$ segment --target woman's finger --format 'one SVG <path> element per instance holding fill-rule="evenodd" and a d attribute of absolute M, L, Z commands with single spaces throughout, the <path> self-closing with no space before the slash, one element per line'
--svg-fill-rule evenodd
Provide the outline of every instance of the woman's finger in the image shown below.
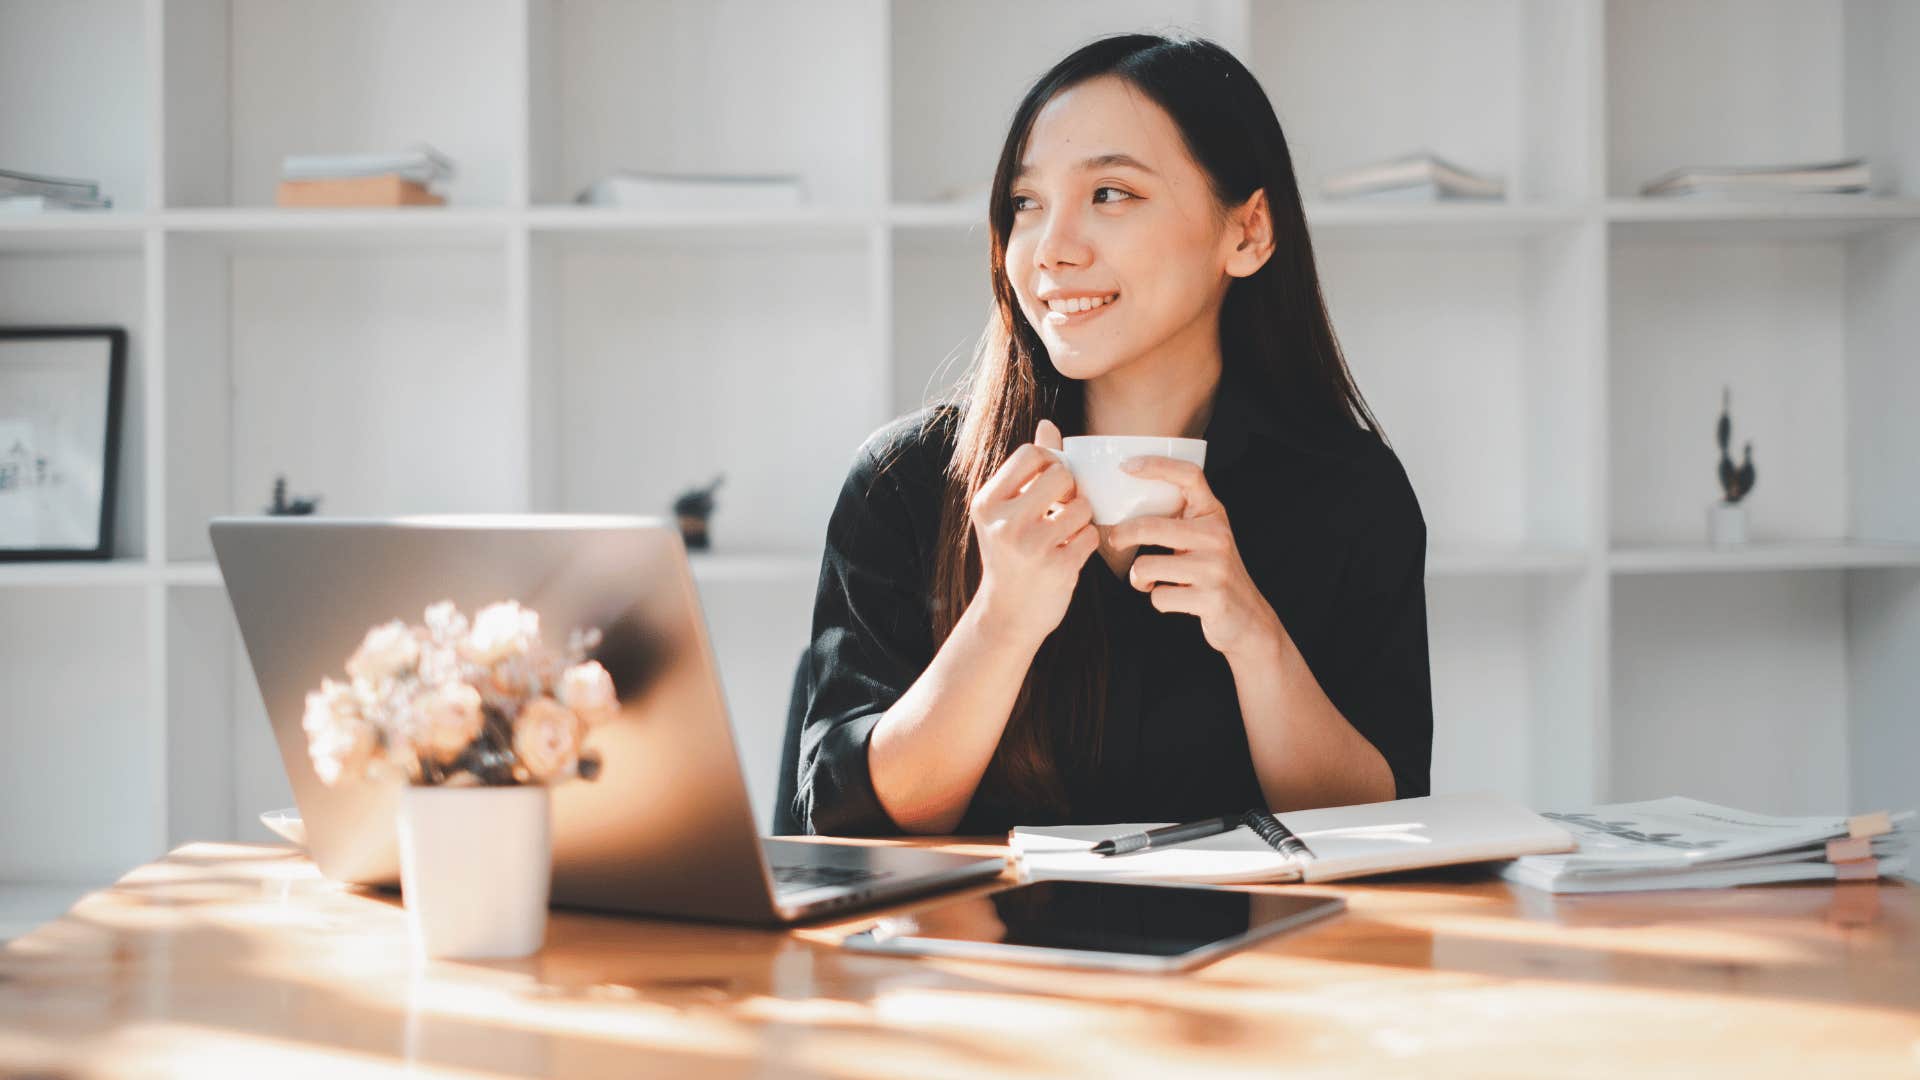
<path fill-rule="evenodd" d="M 1209 551 L 1215 548 L 1215 534 L 1209 526 L 1186 518 L 1149 516 L 1131 519 L 1114 526 L 1109 534 L 1109 543 L 1116 548 L 1129 548 L 1144 544 L 1150 544 L 1169 548 L 1175 551 Z"/>
<path fill-rule="evenodd" d="M 1141 478 L 1162 480 L 1179 486 L 1185 498 L 1185 505 L 1180 516 L 1189 518 L 1204 516 L 1215 512 L 1222 507 L 1208 485 L 1202 467 L 1186 461 L 1163 456 L 1148 455 L 1131 458 L 1122 463 L 1122 470 Z"/>
<path fill-rule="evenodd" d="M 1136 557 L 1133 561 L 1128 574 L 1130 584 L 1137 590 L 1150 591 L 1156 584 L 1163 583 L 1190 585 L 1194 583 L 1198 574 L 1198 568 L 1192 556 L 1166 555 L 1146 555 Z"/>
<path fill-rule="evenodd" d="M 1007 513 L 1020 518 L 1043 516 L 1051 504 L 1064 504 L 1076 495 L 1077 489 L 1071 471 L 1063 465 L 1056 464 L 1036 474 L 1024 491 L 1015 494 L 1007 503 Z"/>
<path fill-rule="evenodd" d="M 1076 496 L 1063 503 L 1057 504 L 1050 508 L 1048 520 L 1055 536 L 1062 541 L 1092 521 L 1091 505 L 1086 499 Z"/>
<path fill-rule="evenodd" d="M 1034 477 L 1050 466 L 1060 465 L 1058 460 L 1044 450 L 1032 444 L 1024 444 L 1015 450 L 982 487 L 976 497 L 984 503 L 1012 498 Z"/>
<path fill-rule="evenodd" d="M 1174 584 L 1161 584 L 1153 587 L 1149 593 L 1152 605 L 1158 611 L 1185 613 L 1197 616 L 1201 614 L 1200 608 L 1203 598 L 1199 591 L 1190 586 Z"/>

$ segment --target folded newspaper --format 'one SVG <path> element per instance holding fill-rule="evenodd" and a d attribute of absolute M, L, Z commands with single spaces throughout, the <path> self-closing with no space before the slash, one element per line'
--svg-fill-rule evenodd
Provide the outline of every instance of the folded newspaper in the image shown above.
<path fill-rule="evenodd" d="M 1679 796 L 1650 801 L 1600 806 L 1589 810 L 1540 814 L 1574 834 L 1580 848 L 1569 854 L 1523 856 L 1505 865 L 1501 876 L 1510 881 L 1558 893 L 1721 887 L 1782 881 L 1872 878 L 1903 873 L 1907 866 L 1907 844 L 1915 829 L 1915 811 L 1866 814 L 1849 817 L 1769 817 Z"/>

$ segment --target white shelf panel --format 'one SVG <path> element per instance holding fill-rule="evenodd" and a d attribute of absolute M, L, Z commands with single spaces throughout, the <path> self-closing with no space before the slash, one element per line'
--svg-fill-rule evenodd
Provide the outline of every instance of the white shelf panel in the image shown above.
<path fill-rule="evenodd" d="M 1751 240 L 1827 240 L 1876 233 L 1891 227 L 1920 225 L 1920 199 L 1908 198 L 1843 196 L 1811 196 L 1795 199 L 1763 200 L 1730 200 L 1623 198 L 1609 200 L 1604 207 L 1605 218 L 1614 225 L 1614 234 L 1625 240 L 1699 240 L 1722 241 Z"/>
<path fill-rule="evenodd" d="M 69 212 L 20 213 L 0 212 L 0 252 L 136 251 L 141 247 L 146 229 L 153 223 L 151 215 L 129 212 Z"/>
<path fill-rule="evenodd" d="M 152 578 L 151 568 L 144 558 L 130 557 L 98 561 L 88 560 L 0 563 L 0 587 L 90 587 L 136 585 L 143 584 Z"/>
<path fill-rule="evenodd" d="M 1530 237 L 1583 224 L 1595 217 L 1590 209 L 1574 203 L 1480 203 L 1472 202 L 1408 204 L 1308 201 L 1304 204 L 1309 228 L 1321 235 L 1430 239 L 1477 238 L 1509 239 Z"/>
<path fill-rule="evenodd" d="M 162 569 L 162 579 L 168 585 L 192 587 L 224 587 L 224 581 L 217 564 L 211 560 L 170 563 Z"/>
<path fill-rule="evenodd" d="M 380 248 L 431 249 L 500 247 L 517 219 L 513 212 L 500 209 L 398 207 L 394 208 L 226 208 L 169 210 L 154 216 L 166 232 L 197 238 L 226 248 L 252 250 L 288 250 L 342 248 Z"/>
<path fill-rule="evenodd" d="M 1586 553 L 1577 549 L 1563 549 L 1528 545 L 1507 547 L 1445 546 L 1428 549 L 1426 570 L 1428 578 L 1578 573 L 1585 569 L 1589 561 Z"/>
<path fill-rule="evenodd" d="M 689 552 L 689 561 L 697 583 L 706 584 L 802 579 L 813 580 L 820 571 L 821 555 L 817 552 L 767 550 L 754 552 Z"/>
<path fill-rule="evenodd" d="M 1905 545 L 1843 541 L 1756 541 L 1735 547 L 1715 548 L 1704 545 L 1631 545 L 1616 547 L 1609 555 L 1610 568 L 1617 574 L 1685 573 L 1721 571 L 1780 571 L 1890 567 L 1920 567 L 1920 544 Z"/>
<path fill-rule="evenodd" d="M 544 205 L 524 212 L 521 216 L 537 236 L 572 247 L 652 246 L 682 248 L 713 248 L 858 243 L 882 218 L 870 209 L 823 207 L 757 210 L 651 210 Z"/>

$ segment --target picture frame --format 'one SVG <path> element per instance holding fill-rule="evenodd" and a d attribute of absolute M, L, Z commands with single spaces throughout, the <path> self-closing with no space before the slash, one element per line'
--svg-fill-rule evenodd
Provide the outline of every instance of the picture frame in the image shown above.
<path fill-rule="evenodd" d="M 17 561 L 107 559 L 112 557 L 128 335 L 123 328 L 106 326 L 0 326 L 0 562 Z"/>

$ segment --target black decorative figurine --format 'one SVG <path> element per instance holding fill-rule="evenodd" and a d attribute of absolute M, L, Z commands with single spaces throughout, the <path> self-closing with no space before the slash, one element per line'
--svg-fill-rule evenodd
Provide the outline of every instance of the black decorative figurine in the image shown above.
<path fill-rule="evenodd" d="M 1750 440 L 1744 444 L 1744 459 L 1741 465 L 1735 466 L 1729 454 L 1731 434 L 1730 403 L 1730 388 L 1723 387 L 1723 410 L 1718 422 L 1716 432 L 1720 453 L 1718 475 L 1726 504 L 1738 504 L 1753 488 L 1757 473 L 1752 462 Z"/>
<path fill-rule="evenodd" d="M 705 550 L 709 548 L 708 520 L 714 508 L 713 494 L 722 483 L 725 474 L 719 474 L 708 486 L 686 490 L 674 502 L 673 507 L 686 547 L 690 550 Z"/>
<path fill-rule="evenodd" d="M 320 501 L 320 496 L 303 497 L 288 499 L 286 478 L 282 475 L 276 477 L 273 492 L 273 504 L 264 510 L 269 516 L 308 516 L 314 513 Z"/>

